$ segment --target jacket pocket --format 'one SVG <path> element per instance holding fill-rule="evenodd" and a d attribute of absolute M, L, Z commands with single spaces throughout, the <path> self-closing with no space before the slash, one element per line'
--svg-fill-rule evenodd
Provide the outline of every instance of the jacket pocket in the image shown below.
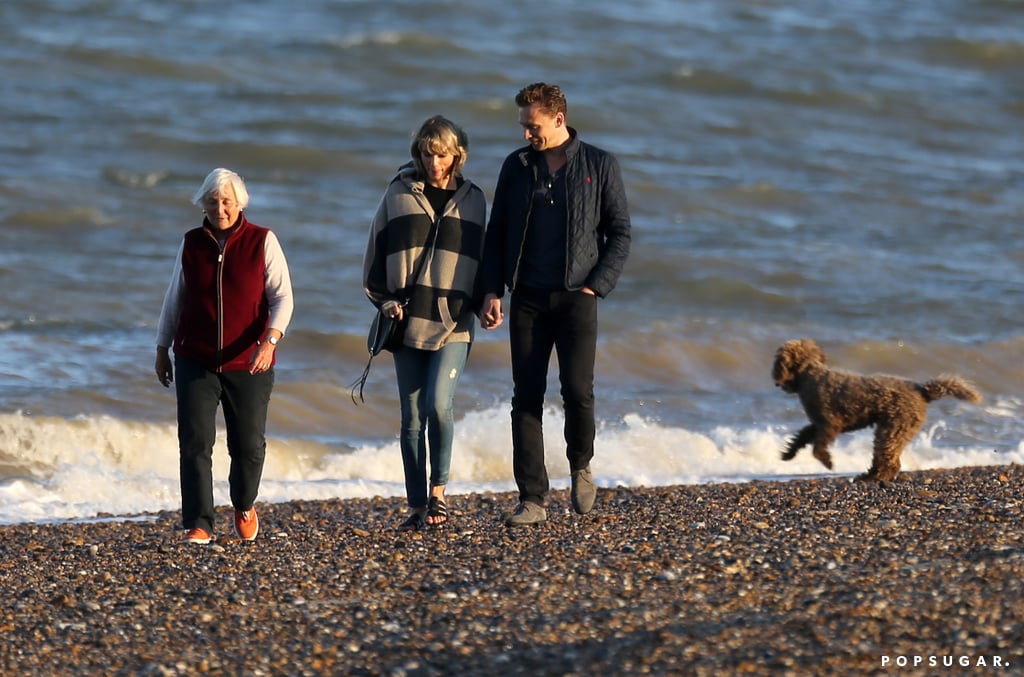
<path fill-rule="evenodd" d="M 439 317 L 443 326 L 450 331 L 455 329 L 457 325 L 455 318 L 461 314 L 461 310 L 462 302 L 442 297 L 438 299 L 437 305 L 438 309 Z M 450 306 L 456 306 L 454 309 Z"/>

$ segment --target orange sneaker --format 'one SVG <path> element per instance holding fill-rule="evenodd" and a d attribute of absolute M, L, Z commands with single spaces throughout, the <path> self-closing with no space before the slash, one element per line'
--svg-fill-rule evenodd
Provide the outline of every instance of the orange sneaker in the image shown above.
<path fill-rule="evenodd" d="M 259 529 L 259 520 L 255 508 L 252 507 L 246 511 L 234 510 L 234 530 L 237 537 L 246 541 L 252 541 L 256 539 Z"/>
<path fill-rule="evenodd" d="M 192 544 L 207 544 L 211 542 L 212 538 L 210 534 L 205 530 L 199 527 L 188 530 L 185 536 L 185 542 Z"/>

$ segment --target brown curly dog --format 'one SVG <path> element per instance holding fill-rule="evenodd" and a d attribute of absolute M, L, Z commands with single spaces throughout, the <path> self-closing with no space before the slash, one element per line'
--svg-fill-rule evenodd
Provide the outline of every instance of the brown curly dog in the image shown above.
<path fill-rule="evenodd" d="M 875 426 L 872 466 L 858 480 L 894 481 L 900 470 L 900 454 L 925 423 L 928 403 L 948 395 L 978 404 L 982 397 L 971 385 L 956 376 L 943 375 L 923 383 L 886 375 L 861 375 L 827 368 L 825 353 L 811 339 L 797 339 L 785 342 L 776 352 L 772 373 L 776 385 L 788 393 L 796 393 L 811 422 L 792 437 L 782 455 L 783 460 L 791 460 L 802 446 L 813 443 L 813 456 L 828 468 L 833 468 L 829 447 L 840 433 Z"/>

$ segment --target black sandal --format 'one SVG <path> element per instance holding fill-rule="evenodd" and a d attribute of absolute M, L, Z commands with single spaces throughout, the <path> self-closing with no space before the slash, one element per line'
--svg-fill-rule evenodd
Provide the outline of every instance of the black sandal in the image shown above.
<path fill-rule="evenodd" d="M 417 531 L 425 528 L 424 515 L 418 512 L 412 512 L 406 520 L 399 525 L 398 531 Z"/>
<path fill-rule="evenodd" d="M 449 513 L 447 504 L 443 496 L 431 496 L 428 503 L 428 508 L 426 514 L 427 518 L 441 518 L 441 520 L 433 523 L 427 523 L 427 526 L 438 527 L 445 525 L 449 519 Z"/>

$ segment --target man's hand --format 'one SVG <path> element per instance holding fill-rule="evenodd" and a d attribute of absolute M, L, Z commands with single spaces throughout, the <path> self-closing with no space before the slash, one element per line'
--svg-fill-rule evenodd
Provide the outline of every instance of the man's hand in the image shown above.
<path fill-rule="evenodd" d="M 488 293 L 484 298 L 479 317 L 481 325 L 484 329 L 491 330 L 498 328 L 503 323 L 504 315 L 502 308 L 501 299 L 492 293 Z"/>

